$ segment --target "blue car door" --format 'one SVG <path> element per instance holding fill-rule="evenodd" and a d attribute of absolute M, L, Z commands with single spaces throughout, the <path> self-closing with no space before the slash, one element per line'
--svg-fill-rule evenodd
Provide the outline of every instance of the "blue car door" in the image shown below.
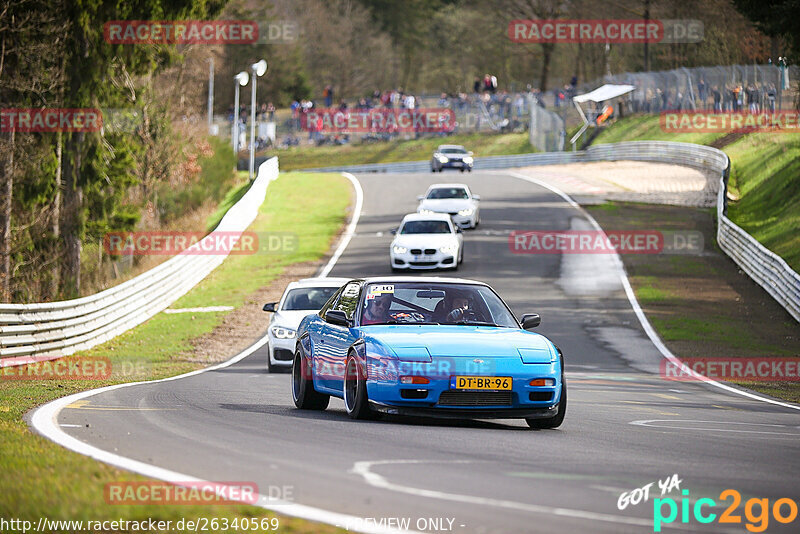
<path fill-rule="evenodd" d="M 345 362 L 349 348 L 357 338 L 356 329 L 325 322 L 321 324 L 319 340 L 315 352 L 315 383 L 319 388 L 342 393 Z M 332 309 L 344 311 L 349 319 L 353 320 L 360 297 L 361 287 L 359 283 L 353 282 L 345 287 Z"/>

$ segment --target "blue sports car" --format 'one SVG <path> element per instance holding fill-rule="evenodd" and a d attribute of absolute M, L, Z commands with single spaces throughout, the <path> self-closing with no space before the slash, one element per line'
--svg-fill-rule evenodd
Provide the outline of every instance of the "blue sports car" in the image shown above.
<path fill-rule="evenodd" d="M 523 314 L 521 325 L 500 297 L 487 284 L 463 279 L 408 277 L 382 277 L 351 280 L 342 286 L 317 314 L 308 315 L 300 322 L 292 370 L 292 392 L 295 405 L 300 409 L 324 410 L 331 395 L 343 398 L 347 413 L 354 419 L 365 419 L 383 413 L 465 418 L 525 418 L 531 428 L 556 428 L 565 417 L 567 398 L 563 372 L 563 357 L 559 349 L 544 336 L 528 331 L 541 323 L 537 314 Z"/>

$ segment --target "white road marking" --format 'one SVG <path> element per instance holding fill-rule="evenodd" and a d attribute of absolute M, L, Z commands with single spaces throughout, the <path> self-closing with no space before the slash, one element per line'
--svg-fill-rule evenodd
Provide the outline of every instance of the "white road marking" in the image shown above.
<path fill-rule="evenodd" d="M 800 410 L 800 405 L 776 400 L 740 390 L 702 375 L 687 366 L 672 353 L 664 344 L 646 317 L 638 302 L 628 279 L 622 262 L 618 254 L 614 253 L 609 256 L 614 259 L 613 263 L 618 270 L 619 276 L 628 299 L 633 310 L 645 332 L 655 346 L 664 357 L 684 373 L 688 374 L 700 381 L 731 393 L 759 401 L 795 410 Z M 548 189 L 565 200 L 569 205 L 580 211 L 597 231 L 603 232 L 601 227 L 590 213 L 584 209 L 567 194 L 555 187 L 540 180 L 512 171 L 503 171 L 498 174 L 503 174 L 521 179 Z"/>
<path fill-rule="evenodd" d="M 344 233 L 336 250 L 328 262 L 317 276 L 322 278 L 327 277 L 348 245 L 353 236 L 360 217 L 363 206 L 363 190 L 359 182 L 355 176 L 350 173 L 345 172 L 340 173 L 351 182 L 356 192 L 356 201 L 351 219 Z"/>
<path fill-rule="evenodd" d="M 381 460 L 355 462 L 351 472 L 362 476 L 367 484 L 374 487 L 408 494 L 416 496 L 517 510 L 521 511 L 573 518 L 649 527 L 653 525 L 653 520 L 612 515 L 573 509 L 522 503 L 500 499 L 488 498 L 444 492 L 395 484 L 371 470 L 372 466 L 395 464 L 444 463 L 471 463 L 466 460 L 458 460 L 450 462 L 437 460 Z M 672 529 L 681 526 L 677 524 L 671 524 Z"/>
<path fill-rule="evenodd" d="M 70 424 L 60 424 L 59 426 L 63 427 L 76 428 L 80 428 L 84 427 L 84 425 Z"/>
<path fill-rule="evenodd" d="M 771 424 L 739 422 L 697 420 L 679 420 L 671 419 L 667 420 L 658 419 L 654 420 L 640 420 L 628 422 L 633 425 L 664 429 L 692 430 L 722 432 L 737 433 L 768 434 L 786 436 L 800 436 L 800 433 L 775 432 L 752 430 L 739 430 L 708 427 L 682 426 L 674 426 L 652 423 L 694 423 L 724 425 L 735 425 L 758 426 L 795 429 L 799 428 L 793 425 Z"/>
<path fill-rule="evenodd" d="M 215 312 L 230 311 L 235 308 L 232 306 L 209 306 L 207 307 L 179 308 L 175 309 L 167 309 L 163 310 L 163 313 L 168 314 L 191 313 L 206 313 Z"/>
<path fill-rule="evenodd" d="M 62 409 L 68 405 L 104 392 L 111 391 L 145 383 L 149 384 L 176 380 L 227 367 L 236 363 L 253 353 L 268 342 L 268 338 L 265 336 L 251 346 L 229 360 L 213 366 L 168 378 L 146 382 L 136 382 L 114 385 L 81 392 L 52 401 L 38 408 L 31 417 L 31 427 L 40 434 L 65 448 L 105 463 L 152 478 L 178 485 L 190 486 L 197 483 L 212 482 L 129 458 L 92 446 L 69 435 L 59 428 L 57 418 Z M 411 531 L 394 529 L 379 525 L 366 524 L 362 518 L 286 501 L 259 494 L 255 505 L 285 515 L 335 525 L 351 525 L 350 530 L 370 534 L 406 534 Z M 218 482 L 214 482 L 220 496 L 230 498 L 234 488 Z"/>

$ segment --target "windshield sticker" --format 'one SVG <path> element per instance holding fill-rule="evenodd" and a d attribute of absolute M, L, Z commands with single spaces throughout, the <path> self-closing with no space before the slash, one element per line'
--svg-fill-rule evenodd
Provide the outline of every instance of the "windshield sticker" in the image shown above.
<path fill-rule="evenodd" d="M 394 294 L 394 285 L 376 285 L 370 287 L 370 294 L 374 295 L 385 294 Z"/>

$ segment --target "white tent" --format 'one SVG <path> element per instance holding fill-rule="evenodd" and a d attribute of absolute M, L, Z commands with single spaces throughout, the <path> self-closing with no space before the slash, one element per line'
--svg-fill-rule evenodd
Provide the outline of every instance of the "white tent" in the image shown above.
<path fill-rule="evenodd" d="M 590 92 L 572 98 L 573 103 L 584 123 L 580 130 L 576 133 L 570 141 L 574 151 L 576 142 L 589 127 L 597 127 L 596 122 L 588 120 L 580 104 L 591 101 L 592 102 L 599 103 L 619 97 L 628 93 L 634 90 L 636 86 L 630 85 L 622 85 L 606 84 Z"/>
<path fill-rule="evenodd" d="M 583 103 L 587 101 L 597 102 L 601 102 L 619 97 L 632 91 L 636 88 L 632 85 L 622 85 L 606 84 L 588 93 L 578 95 L 573 98 L 573 101 L 577 103 Z"/>

